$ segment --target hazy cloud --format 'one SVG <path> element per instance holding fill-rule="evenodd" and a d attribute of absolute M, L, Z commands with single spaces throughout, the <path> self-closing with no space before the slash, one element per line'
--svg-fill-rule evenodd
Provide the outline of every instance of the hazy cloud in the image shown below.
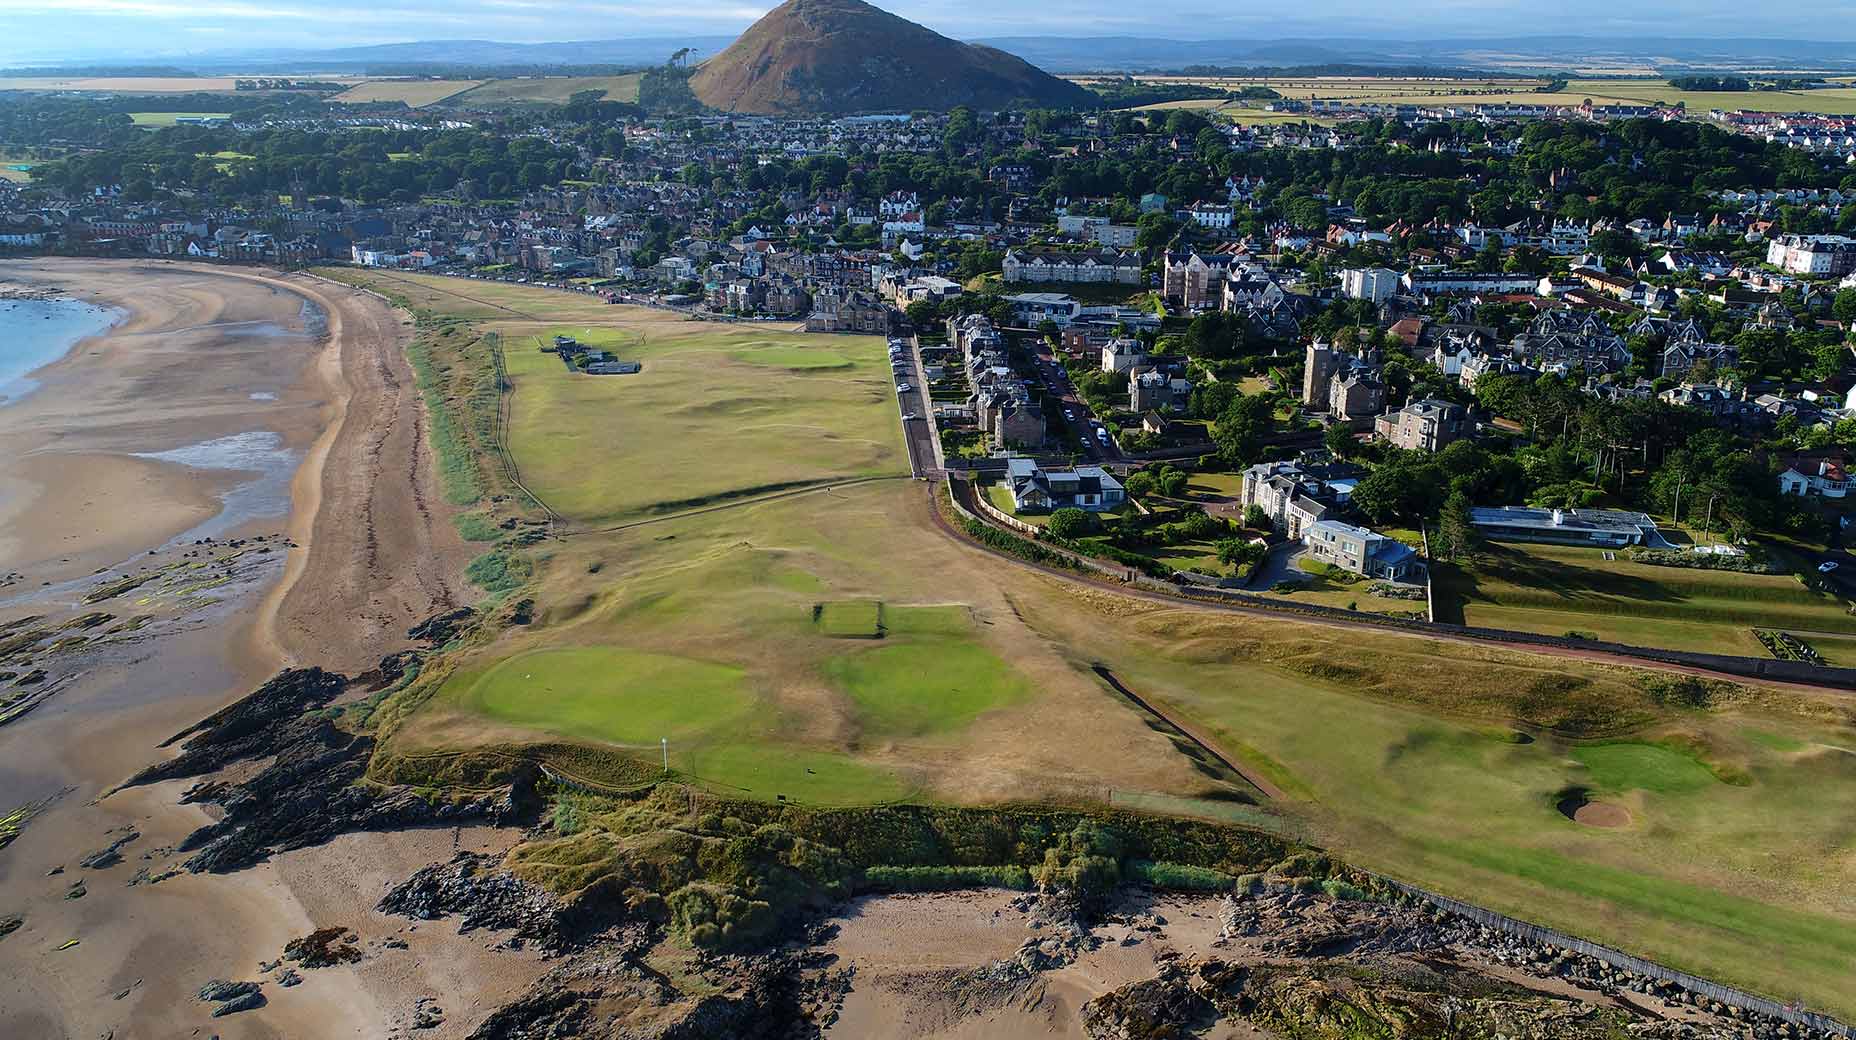
<path fill-rule="evenodd" d="M 729 35 L 744 28 L 771 6 L 757 3 L 656 3 L 621 0 L 402 0 L 311 2 L 307 0 L 0 0 L 0 56 L 161 57 L 212 46 L 317 48 L 426 39 L 465 38 L 534 42 L 670 35 Z M 1760 7 L 1754 15 L 1740 0 L 1567 0 L 1546 6 L 1535 0 L 1431 0 L 1398 6 L 1375 0 L 1310 0 L 1293 6 L 1210 4 L 1194 0 L 1163 0 L 1135 5 L 1122 0 L 989 0 L 897 0 L 882 6 L 947 34 L 965 38 L 999 35 L 1134 35 L 1182 39 L 1306 37 L 1571 35 L 1614 38 L 1625 48 L 1632 36 L 1790 37 L 1822 40 L 1827 28 L 1849 25 L 1849 3 L 1806 0 Z"/>

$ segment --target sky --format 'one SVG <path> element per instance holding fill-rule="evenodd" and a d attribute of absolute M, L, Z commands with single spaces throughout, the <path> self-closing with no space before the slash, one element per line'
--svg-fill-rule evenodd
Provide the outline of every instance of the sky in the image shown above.
<path fill-rule="evenodd" d="M 767 0 L 698 0 L 676 3 L 641 0 L 0 0 L 0 59 L 157 57 L 249 48 L 316 48 L 431 39 L 479 39 L 520 42 L 738 33 L 773 5 Z M 1396 5 L 1379 0 L 1306 0 L 1292 5 L 1211 3 L 1204 0 L 1057 0 L 892 0 L 879 5 L 956 38 L 1011 35 L 1134 35 L 1183 39 L 1386 35 L 1402 38 L 1544 35 L 1825 38 L 1825 27 L 1847 26 L 1842 38 L 1856 37 L 1849 0 L 1798 0 L 1760 5 L 1753 19 L 1744 0 L 1421 0 Z"/>

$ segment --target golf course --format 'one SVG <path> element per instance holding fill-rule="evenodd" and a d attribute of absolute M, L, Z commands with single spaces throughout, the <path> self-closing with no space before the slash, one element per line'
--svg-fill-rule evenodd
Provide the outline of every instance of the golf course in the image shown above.
<path fill-rule="evenodd" d="M 940 489 L 909 478 L 881 340 L 702 322 L 541 289 L 411 275 L 339 272 L 415 308 L 429 391 L 457 445 L 505 445 L 514 471 L 554 517 L 509 488 L 488 461 L 472 470 L 492 571 L 503 577 L 481 609 L 508 621 L 458 641 L 383 705 L 380 756 L 406 758 L 519 745 L 574 748 L 576 776 L 603 758 L 628 778 L 670 773 L 723 795 L 821 806 L 1050 804 L 1123 807 L 1255 824 L 1298 835 L 1359 866 L 1753 990 L 1847 1015 L 1856 1013 L 1856 858 L 1846 821 L 1856 818 L 1856 717 L 1845 695 L 1746 684 L 1402 633 L 1156 601 L 1026 568 L 954 536 L 936 523 Z M 1471 624 L 1548 609 L 1537 630 L 1661 625 L 1655 606 L 1685 596 L 1697 639 L 1722 639 L 1766 609 L 1823 629 L 1832 621 L 1798 584 L 1739 597 L 1706 572 L 1618 573 L 1619 584 L 1530 604 L 1499 584 L 1494 560 L 1465 596 Z M 644 366 L 635 376 L 584 376 L 539 349 L 560 334 Z M 1248 786 L 1209 766 L 1174 730 L 1110 686 L 1105 673 L 1267 783 Z M 490 358 L 486 335 L 508 369 L 503 395 L 480 393 Z"/>

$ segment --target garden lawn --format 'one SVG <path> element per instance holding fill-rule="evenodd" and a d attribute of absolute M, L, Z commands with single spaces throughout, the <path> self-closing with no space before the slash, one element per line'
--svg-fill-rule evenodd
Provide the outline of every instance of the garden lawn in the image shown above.
<path fill-rule="evenodd" d="M 1434 565 L 1439 620 L 1460 620 L 1471 625 L 1558 635 L 1572 631 L 1587 632 L 1601 639 L 1637 645 L 1767 656 L 1750 631 L 1757 627 L 1856 635 L 1856 620 L 1838 597 L 1808 591 L 1795 577 L 1634 564 L 1622 555 L 1607 562 L 1597 549 L 1487 542 L 1473 563 Z"/>

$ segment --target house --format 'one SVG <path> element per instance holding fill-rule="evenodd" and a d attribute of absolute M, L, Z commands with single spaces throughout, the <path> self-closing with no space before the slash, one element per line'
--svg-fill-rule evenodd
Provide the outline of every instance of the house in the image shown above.
<path fill-rule="evenodd" d="M 1374 423 L 1376 435 L 1401 449 L 1434 453 L 1473 433 L 1473 427 L 1466 409 L 1461 405 L 1437 399 L 1412 401 L 1401 409 L 1377 416 Z"/>
<path fill-rule="evenodd" d="M 1138 368 L 1131 371 L 1129 389 L 1129 412 L 1183 411 L 1190 397 L 1192 386 L 1190 381 L 1155 368 Z"/>
<path fill-rule="evenodd" d="M 1309 526 L 1301 535 L 1308 557 L 1362 576 L 1392 581 L 1407 581 L 1422 578 L 1424 564 L 1408 545 L 1373 531 L 1334 520 L 1323 519 Z"/>
<path fill-rule="evenodd" d="M 1370 300 L 1375 303 L 1382 303 L 1396 293 L 1400 286 L 1400 276 L 1398 272 L 1385 268 L 1344 269 L 1341 274 L 1341 291 L 1346 298 Z"/>
<path fill-rule="evenodd" d="M 1033 459 L 1015 458 L 1008 461 L 1008 484 L 1015 509 L 1020 512 L 1047 512 L 1063 508 L 1078 508 L 1094 512 L 1111 511 L 1123 502 L 1125 495 L 1122 483 L 1100 467 L 1086 466 L 1068 470 L 1046 470 Z"/>
<path fill-rule="evenodd" d="M 1045 321 L 1051 321 L 1060 329 L 1068 325 L 1082 310 L 1082 304 L 1065 293 L 1019 293 L 1004 298 L 1011 310 L 1014 319 L 1021 327 L 1036 328 Z"/>
<path fill-rule="evenodd" d="M 1101 370 L 1108 373 L 1130 371 L 1146 361 L 1147 355 L 1144 347 L 1140 341 L 1131 338 L 1119 337 L 1111 340 L 1101 348 Z"/>
<path fill-rule="evenodd" d="M 1300 538 L 1305 530 L 1341 506 L 1351 485 L 1344 490 L 1341 486 L 1297 462 L 1279 461 L 1255 464 L 1244 471 L 1239 500 L 1245 508 L 1255 505 L 1264 512 L 1274 527 L 1292 539 Z"/>
<path fill-rule="evenodd" d="M 1783 234 L 1769 241 L 1766 261 L 1788 273 L 1804 275 L 1835 277 L 1856 271 L 1856 239 L 1840 235 L 1811 235 Z"/>
<path fill-rule="evenodd" d="M 1802 453 L 1788 457 L 1778 478 L 1780 494 L 1806 496 L 1815 495 L 1828 499 L 1839 499 L 1846 496 L 1849 483 L 1848 456 L 1839 451 L 1828 452 Z"/>
<path fill-rule="evenodd" d="M 1551 509 L 1516 506 L 1471 508 L 1471 523 L 1483 537 L 1497 541 L 1540 542 L 1609 548 L 1637 545 L 1662 545 L 1663 541 L 1652 518 L 1640 512 L 1586 509 Z"/>
<path fill-rule="evenodd" d="M 1228 230 L 1233 224 L 1233 210 L 1230 205 L 1201 202 L 1195 202 L 1184 211 L 1187 217 L 1200 227 L 1218 230 Z"/>
<path fill-rule="evenodd" d="M 1139 285 L 1142 280 L 1140 258 L 1133 253 L 1113 250 L 1092 250 L 1072 252 L 1049 250 L 1013 249 L 1007 251 L 1002 263 L 1002 277 L 1008 283 L 1044 282 Z"/>

